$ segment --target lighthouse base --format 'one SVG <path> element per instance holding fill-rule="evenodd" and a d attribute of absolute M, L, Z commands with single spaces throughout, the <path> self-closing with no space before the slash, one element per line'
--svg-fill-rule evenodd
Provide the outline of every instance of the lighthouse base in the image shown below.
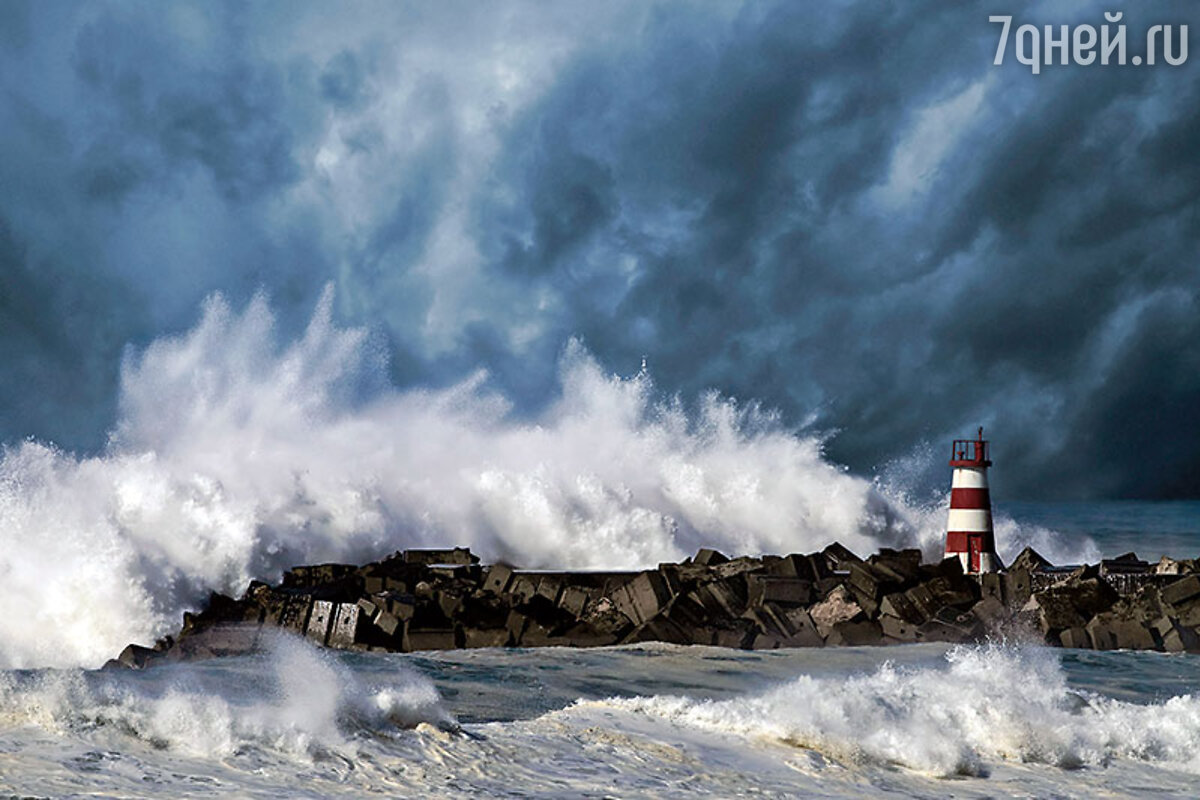
<path fill-rule="evenodd" d="M 956 557 L 960 559 L 964 573 L 983 573 L 999 571 L 1003 566 L 996 553 L 986 552 L 946 551 L 944 557 L 947 558 Z"/>

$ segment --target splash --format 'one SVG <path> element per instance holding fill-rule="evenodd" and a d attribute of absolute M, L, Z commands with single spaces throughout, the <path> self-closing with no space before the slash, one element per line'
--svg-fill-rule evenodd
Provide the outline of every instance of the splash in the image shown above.
<path fill-rule="evenodd" d="M 82 458 L 33 441 L 8 448 L 0 459 L 0 658 L 0 667 L 98 665 L 130 641 L 148 642 L 177 626 L 180 614 L 215 589 L 237 595 L 252 578 L 277 580 L 281 570 L 296 564 L 335 561 L 363 563 L 407 546 L 467 544 L 483 557 L 548 568 L 631 568 L 681 558 L 706 545 L 735 553 L 812 551 L 836 540 L 865 553 L 882 545 L 939 548 L 943 520 L 824 460 L 821 438 L 792 431 L 774 414 L 709 393 L 689 411 L 679 398 L 661 399 L 645 370 L 628 379 L 606 374 L 578 342 L 568 344 L 560 361 L 561 391 L 535 420 L 517 419 L 481 373 L 445 390 L 398 391 L 387 383 L 385 361 L 365 330 L 338 328 L 331 320 L 332 293 L 327 290 L 302 337 L 280 345 L 270 307 L 261 296 L 237 313 L 219 295 L 209 299 L 194 330 L 128 353 L 121 371 L 120 416 L 103 455 Z"/>
<path fill-rule="evenodd" d="M 666 696 L 603 700 L 598 705 L 663 719 L 688 727 L 776 741 L 814 751 L 843 762 L 895 765 L 938 776 L 987 774 L 988 764 L 1001 760 L 1049 764 L 1065 768 L 1102 765 L 1117 757 L 1160 763 L 1200 773 L 1200 699 L 1188 694 L 1145 706 L 1070 689 L 1057 656 L 1047 649 L 998 645 L 958 648 L 949 651 L 945 668 L 898 668 L 886 663 L 873 673 L 837 679 L 803 676 L 762 695 L 718 701 Z"/>
<path fill-rule="evenodd" d="M 436 688 L 427 678 L 400 666 L 391 671 L 386 685 L 367 685 L 330 653 L 301 640 L 280 634 L 271 641 L 262 672 L 252 668 L 242 680 L 230 683 L 227 675 L 208 675 L 180 666 L 164 668 L 152 679 L 125 673 L 87 673 L 79 670 L 0 673 L 0 722 L 5 728 L 32 725 L 61 737 L 82 739 L 124 749 L 134 739 L 151 748 L 205 758 L 224 758 L 253 747 L 304 759 L 349 746 L 357 734 L 384 735 L 423 724 L 454 731 L 458 724 L 444 708 Z"/>

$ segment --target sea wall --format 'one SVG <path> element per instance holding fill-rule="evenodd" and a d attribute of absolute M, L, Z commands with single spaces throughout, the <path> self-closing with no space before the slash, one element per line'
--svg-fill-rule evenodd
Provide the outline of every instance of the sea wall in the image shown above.
<path fill-rule="evenodd" d="M 157 662 L 238 654 L 256 650 L 268 630 L 284 629 L 331 648 L 396 652 L 483 647 L 597 646 L 654 641 L 754 649 L 936 642 L 979 642 L 989 637 L 1032 638 L 1051 645 L 1080 648 L 1200 651 L 1200 579 L 1195 562 L 1164 559 L 1153 566 L 1131 554 L 1095 565 L 1059 568 L 1027 549 L 1004 572 L 965 576 L 957 559 L 922 564 L 919 550 L 884 550 L 864 559 L 836 543 L 817 553 L 732 558 L 706 548 L 685 561 L 632 572 L 565 572 L 519 569 L 505 564 L 483 565 L 466 548 L 404 551 L 364 566 L 330 564 L 294 567 L 277 586 L 254 581 L 239 600 L 214 593 L 202 613 L 185 615 L 181 630 L 149 647 L 131 644 L 109 665 L 140 668 Z"/>

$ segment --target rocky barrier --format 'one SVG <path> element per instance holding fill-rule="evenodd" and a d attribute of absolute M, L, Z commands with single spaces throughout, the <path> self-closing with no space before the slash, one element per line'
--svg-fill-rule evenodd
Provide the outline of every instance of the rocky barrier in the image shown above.
<path fill-rule="evenodd" d="M 682 563 L 665 563 L 652 570 L 599 572 L 524 570 L 501 564 L 485 566 L 467 549 L 407 550 L 364 566 L 337 564 L 296 567 L 285 573 L 279 586 L 253 581 L 240 600 L 214 593 L 202 613 L 184 615 L 182 630 L 148 648 L 131 643 L 109 666 L 140 668 L 154 663 L 246 653 L 257 649 L 267 630 L 284 629 L 332 648 L 389 652 L 488 647 L 587 647 L 650 641 L 757 649 L 934 642 L 970 643 L 992 637 L 1034 637 L 1052 645 L 1077 648 L 1200 651 L 1200 573 L 1195 562 L 1164 559 L 1152 565 L 1130 554 L 1095 565 L 1056 567 L 1028 548 L 1004 572 L 965 576 L 958 559 L 923 564 L 919 550 L 885 550 L 863 559 L 836 542 L 818 553 L 731 558 L 706 548 Z"/>

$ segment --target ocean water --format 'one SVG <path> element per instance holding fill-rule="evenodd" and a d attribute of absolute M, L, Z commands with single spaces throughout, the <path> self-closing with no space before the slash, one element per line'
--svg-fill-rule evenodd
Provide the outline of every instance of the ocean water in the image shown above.
<path fill-rule="evenodd" d="M 1198 796 L 1200 784 L 1200 656 L 1064 652 L 1019 642 L 950 649 L 932 646 L 756 652 L 660 647 L 371 655 L 326 652 L 281 635 L 264 654 L 132 672 L 96 670 L 130 641 L 152 644 L 213 590 L 239 595 L 253 578 L 274 581 L 290 565 L 328 561 L 363 563 L 408 546 L 470 545 L 479 555 L 532 567 L 619 568 L 652 566 L 712 545 L 730 554 L 810 552 L 837 540 L 864 554 L 881 547 L 919 547 L 932 559 L 941 555 L 945 501 L 914 502 L 894 469 L 885 480 L 854 475 L 825 459 L 820 435 L 789 427 L 766 409 L 713 395 L 691 400 L 661 397 L 648 373 L 609 375 L 576 343 L 563 351 L 560 392 L 537 419 L 514 419 L 482 375 L 443 390 L 401 391 L 390 386 L 367 333 L 333 325 L 328 294 L 298 341 L 278 342 L 269 305 L 260 298 L 239 312 L 214 296 L 193 330 L 129 352 L 122 369 L 120 413 L 104 452 L 78 455 L 37 440 L 8 444 L 0 457 L 0 794 L 49 797 L 510 796 L 530 797 L 823 796 L 995 797 Z M 1146 558 L 1200 552 L 1200 504 L 1009 504 L 996 508 L 997 541 L 1003 559 L 1030 545 L 1061 565 L 1135 550 Z"/>
<path fill-rule="evenodd" d="M 670 646 L 595 649 L 487 650 L 369 656 L 318 650 L 300 640 L 281 638 L 264 654 L 134 672 L 38 669 L 0 675 L 0 791 L 22 796 L 324 797 L 377 795 L 399 797 L 757 797 L 1195 797 L 1200 777 L 1200 657 L 1158 654 L 1066 652 L 1015 643 L 973 647 L 916 646 L 747 652 Z"/>

